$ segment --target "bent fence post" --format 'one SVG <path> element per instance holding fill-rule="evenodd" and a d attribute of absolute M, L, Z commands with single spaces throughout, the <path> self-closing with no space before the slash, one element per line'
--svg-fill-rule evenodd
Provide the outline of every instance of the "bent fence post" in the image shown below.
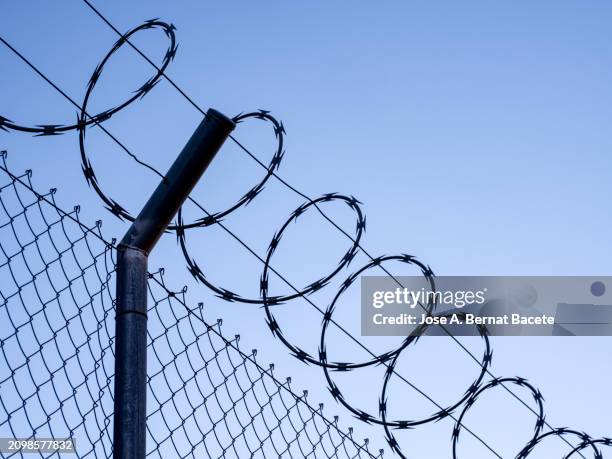
<path fill-rule="evenodd" d="M 144 459 L 146 452 L 146 390 L 147 376 L 146 357 L 147 335 L 147 266 L 148 256 L 165 230 L 235 126 L 233 121 L 214 109 L 210 109 L 141 211 L 118 246 L 116 294 L 114 411 L 113 458 L 118 459 Z"/>

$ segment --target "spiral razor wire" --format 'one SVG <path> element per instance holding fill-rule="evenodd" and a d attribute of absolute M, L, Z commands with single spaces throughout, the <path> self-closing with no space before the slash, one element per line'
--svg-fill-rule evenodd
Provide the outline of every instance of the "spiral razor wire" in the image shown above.
<path fill-rule="evenodd" d="M 549 436 L 557 436 L 573 448 L 569 455 L 579 454 L 590 445 L 596 457 L 602 457 L 597 445 L 610 445 L 610 439 L 593 439 L 585 434 L 576 435 L 574 431 L 567 429 L 553 429 L 545 420 L 543 408 L 543 396 L 523 378 L 496 378 L 489 370 L 492 354 L 486 329 L 479 327 L 479 332 L 484 342 L 484 356 L 479 360 L 454 337 L 447 332 L 479 365 L 480 372 L 461 398 L 449 407 L 443 408 L 398 373 L 395 368 L 399 355 L 411 344 L 415 344 L 427 327 L 422 327 L 405 339 L 397 349 L 376 356 L 332 319 L 335 305 L 341 294 L 367 269 L 378 267 L 391 275 L 382 264 L 391 260 L 417 266 L 433 289 L 435 277 L 431 269 L 409 254 L 386 257 L 372 257 L 360 244 L 365 227 L 365 218 L 355 198 L 334 193 L 328 194 L 313 200 L 294 188 L 275 173 L 283 157 L 284 126 L 266 111 L 257 111 L 234 117 L 236 123 L 251 118 L 271 122 L 278 147 L 267 167 L 233 137 L 234 141 L 266 170 L 264 178 L 232 206 L 224 211 L 210 213 L 190 197 L 206 216 L 185 224 L 180 211 L 176 223 L 168 229 L 175 230 L 190 273 L 226 301 L 263 305 L 270 330 L 297 359 L 322 368 L 332 396 L 363 422 L 383 425 L 389 445 L 401 458 L 405 456 L 392 430 L 410 428 L 450 417 L 456 422 L 452 435 L 453 458 L 458 457 L 457 447 L 461 429 L 467 430 L 497 456 L 502 457 L 462 423 L 465 414 L 483 392 L 499 386 L 511 394 L 536 415 L 534 434 L 518 457 L 527 457 L 541 440 Z M 139 159 L 100 124 L 136 100 L 143 97 L 164 77 L 200 112 L 205 113 L 163 72 L 176 55 L 175 27 L 158 20 L 150 20 L 122 35 L 104 16 L 87 1 L 82 0 L 121 37 L 98 66 L 89 82 L 83 104 L 77 104 L 0 36 L 1 41 L 81 111 L 76 124 L 27 126 L 15 123 L 0 116 L 0 129 L 21 131 L 42 135 L 55 135 L 70 131 L 78 131 L 83 172 L 87 181 L 112 213 L 122 219 L 133 220 L 131 214 L 104 191 L 96 176 L 85 146 L 85 130 L 92 125 L 97 125 L 137 162 L 163 178 L 159 171 Z M 310 208 L 314 208 L 353 242 L 334 270 L 301 289 L 296 288 L 271 266 L 270 262 L 288 225 Z M 218 224 L 264 264 L 260 284 L 260 298 L 248 298 L 211 282 L 189 252 L 186 234 L 188 229 L 213 225 Z M 264 260 L 221 223 L 221 219 L 255 199 L 272 175 L 308 201 L 296 209 L 273 237 Z M 135 95 L 116 107 L 92 116 L 86 112 L 87 103 L 105 64 L 112 55 L 125 44 L 131 46 L 156 69 L 156 74 L 138 89 Z M 283 332 L 273 313 L 273 307 L 296 298 L 303 298 L 323 314 L 319 352 L 319 356 L 312 356 L 290 341 Z M 384 365 L 386 369 L 380 400 L 378 415 L 365 412 L 348 401 L 333 380 L 330 371 L 349 371 L 374 365 Z M 387 413 L 387 390 L 389 381 L 394 374 L 432 401 L 440 410 L 421 420 L 389 420 Z M 373 356 L 370 360 L 362 362 L 328 362 L 325 342 L 326 332 L 331 322 Z M 371 259 L 369 263 L 355 272 L 345 280 L 330 306 L 324 312 L 305 296 L 321 289 L 350 264 L 360 249 Z M 129 38 L 138 31 L 157 28 L 164 31 L 170 43 L 161 65 L 157 66 L 130 42 Z M 342 201 L 354 211 L 357 219 L 354 237 L 347 233 L 321 211 L 318 204 L 331 201 Z M 269 270 L 277 275 L 295 291 L 292 295 L 268 295 Z M 509 384 L 531 391 L 537 406 L 533 409 L 507 388 Z M 435 314 L 435 304 L 420 305 L 428 315 Z M 577 436 L 580 442 L 577 446 L 567 441 L 566 436 Z M 493 377 L 491 381 L 482 385 L 487 374 Z M 462 407 L 461 414 L 456 418 L 452 413 Z M 551 429 L 542 435 L 543 427 Z"/>

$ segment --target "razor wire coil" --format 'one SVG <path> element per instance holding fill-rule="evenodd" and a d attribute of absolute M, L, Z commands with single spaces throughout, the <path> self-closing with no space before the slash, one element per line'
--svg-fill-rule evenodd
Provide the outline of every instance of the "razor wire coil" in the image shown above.
<path fill-rule="evenodd" d="M 456 447 L 463 417 L 482 392 L 498 385 L 505 387 L 504 382 L 524 387 L 537 393 L 536 432 L 518 456 L 525 457 L 531 452 L 530 445 L 537 441 L 544 426 L 549 426 L 549 435 L 557 435 L 565 441 L 565 432 L 550 427 L 544 418 L 541 394 L 523 378 L 496 378 L 483 385 L 484 376 L 488 373 L 492 355 L 486 330 L 480 332 L 486 342 L 484 355 L 480 363 L 481 371 L 476 381 L 472 383 L 462 398 L 452 405 L 421 421 L 390 421 L 386 419 L 386 389 L 399 355 L 409 344 L 417 341 L 418 337 L 408 337 L 396 351 L 384 353 L 367 362 L 360 363 L 342 362 L 328 362 L 325 349 L 325 332 L 331 320 L 336 299 L 357 277 L 359 273 L 372 266 L 380 266 L 384 260 L 394 257 L 380 257 L 374 258 L 345 281 L 333 302 L 324 313 L 319 356 L 313 357 L 289 341 L 274 318 L 271 307 L 320 290 L 344 268 L 349 265 L 361 247 L 360 242 L 365 226 L 365 218 L 355 198 L 333 193 L 308 201 L 296 209 L 272 239 L 268 249 L 260 282 L 260 298 L 247 298 L 209 281 L 195 259 L 191 256 L 187 244 L 186 229 L 209 226 L 255 199 L 262 191 L 267 180 L 276 173 L 284 154 L 283 145 L 285 131 L 283 125 L 265 110 L 235 116 L 236 123 L 251 118 L 266 120 L 272 124 L 277 143 L 277 148 L 263 179 L 227 210 L 210 214 L 191 223 L 184 224 L 181 211 L 176 223 L 168 229 L 175 230 L 190 273 L 224 300 L 264 305 L 269 329 L 288 349 L 297 359 L 322 367 L 329 387 L 333 397 L 364 422 L 379 424 L 384 427 L 389 445 L 400 457 L 405 457 L 390 428 L 401 429 L 443 419 L 462 406 L 463 410 L 460 415 L 452 435 L 453 457 L 457 458 Z M 133 217 L 119 204 L 101 190 L 85 148 L 84 140 L 86 128 L 93 124 L 98 125 L 113 115 L 150 91 L 164 74 L 166 68 L 175 55 L 177 46 L 173 26 L 157 20 L 151 20 L 122 36 L 96 69 L 90 80 L 77 125 L 45 125 L 30 127 L 15 124 L 0 116 L 0 129 L 10 129 L 44 135 L 52 135 L 74 130 L 78 131 L 84 177 L 113 214 L 120 218 L 132 221 Z M 290 222 L 297 219 L 308 207 L 333 200 L 345 201 L 358 214 L 355 238 L 347 235 L 354 243 L 332 272 L 293 294 L 268 296 L 268 272 L 271 258 L 280 242 L 283 232 Z M 154 76 L 138 89 L 136 95 L 117 107 L 91 117 L 86 112 L 87 102 L 106 62 L 120 47 L 129 42 L 129 37 L 138 31 L 156 27 L 163 29 L 170 40 L 170 45 L 161 65 Z M 330 376 L 329 370 L 346 371 L 384 363 L 387 367 L 382 391 L 378 417 L 369 414 L 348 403 Z M 410 255 L 400 255 L 395 258 L 420 267 L 425 278 L 429 280 L 434 278 L 432 270 Z M 597 444 L 607 444 L 608 439 L 594 440 L 585 435 L 580 445 L 572 450 L 571 454 L 579 453 L 588 445 L 592 446 L 598 456 Z M 424 309 L 427 314 L 434 314 L 435 303 Z M 163 177 L 158 171 L 135 157 L 138 162 Z"/>

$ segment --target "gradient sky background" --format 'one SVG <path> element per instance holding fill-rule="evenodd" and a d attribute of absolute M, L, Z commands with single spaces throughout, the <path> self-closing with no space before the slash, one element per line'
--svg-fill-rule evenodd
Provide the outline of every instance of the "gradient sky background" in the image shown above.
<path fill-rule="evenodd" d="M 279 174 L 311 197 L 334 191 L 354 195 L 364 203 L 368 226 L 363 245 L 374 255 L 408 252 L 431 266 L 437 275 L 612 275 L 611 213 L 612 28 L 612 4 L 604 1 L 469 2 L 311 2 L 307 5 L 283 2 L 99 2 L 94 2 L 122 32 L 157 16 L 176 25 L 180 50 L 167 72 L 201 107 L 215 107 L 230 116 L 260 108 L 271 110 L 287 127 L 286 154 Z M 495 375 L 526 377 L 543 391 L 548 423 L 584 430 L 594 436 L 611 435 L 610 338 L 493 338 Z M 118 37 L 80 1 L 12 3 L 0 5 L 1 34 L 80 103 L 91 72 Z M 301 365 L 269 334 L 262 309 L 223 302 L 190 280 L 173 235 L 167 235 L 151 258 L 151 268 L 165 265 L 172 284 L 190 284 L 191 299 L 205 302 L 209 318 L 224 317 L 225 331 L 241 333 L 243 348 L 258 347 L 260 361 L 275 361 L 279 375 L 293 375 L 294 389 L 308 388 L 311 401 L 324 401 L 327 415 L 340 414 L 342 426 L 354 425 L 357 437 L 370 436 L 373 446 L 387 449 L 381 429 L 363 426 L 329 397 L 321 370 Z M 128 226 L 107 213 L 81 174 L 76 134 L 35 138 L 24 134 L 0 132 L 0 147 L 8 149 L 13 170 L 32 168 L 39 188 L 60 187 L 59 202 L 68 207 L 80 202 L 85 220 L 103 219 L 106 237 L 121 237 Z M 105 126 L 139 156 L 165 171 L 202 117 L 166 82 L 162 81 L 149 95 L 106 122 Z M 0 46 L 0 115 L 24 124 L 65 123 L 74 121 L 76 110 L 5 48 Z M 272 263 L 301 286 L 331 270 L 346 249 L 348 241 L 312 212 L 288 231 Z M 478 367 L 454 345 L 433 337 L 405 355 L 402 372 L 442 403 L 450 403 L 466 390 Z M 216 227 L 188 233 L 189 246 L 210 279 L 245 295 L 257 295 L 261 265 Z M 101 184 L 119 202 L 136 213 L 158 181 L 151 173 L 137 167 L 97 129 L 88 130 L 87 147 Z M 505 457 L 513 457 L 529 437 L 534 416 L 505 394 L 494 392 L 473 408 L 465 422 Z M 211 211 L 227 207 L 259 180 L 263 171 L 234 145 L 228 142 L 193 195 Z M 303 200 L 273 180 L 257 201 L 226 219 L 227 225 L 262 255 L 276 229 Z M 93 113 L 117 104 L 153 74 L 150 66 L 125 46 L 107 66 L 89 107 Z M 449 457 L 452 422 L 442 422 L 398 437 L 410 457 Z M 320 320 L 307 303 L 293 302 L 278 314 L 287 333 L 310 352 L 316 352 Z M 356 402 L 375 411 L 382 370 L 337 379 Z M 239 125 L 234 134 L 262 160 L 269 161 L 275 144 L 270 126 L 256 121 Z M 393 386 L 394 416 L 412 418 L 433 410 L 408 388 L 397 383 Z M 160 31 L 148 31 L 135 36 L 134 43 L 159 62 L 168 44 Z M 347 295 L 337 317 L 359 336 L 358 287 Z M 356 360 L 364 357 L 343 338 L 333 335 L 335 359 Z M 329 204 L 324 209 L 351 232 L 355 219 L 343 205 Z M 465 435 L 461 448 L 462 457 L 493 457 Z M 323 308 L 333 296 L 337 282 L 312 298 Z M 368 338 L 363 341 L 378 351 L 397 341 Z M 561 446 L 550 444 L 540 457 L 560 457 Z M 366 261 L 362 256 L 337 278 L 341 281 Z M 272 282 L 278 293 L 288 291 L 279 281 Z M 397 274 L 415 272 L 389 264 Z M 478 353 L 480 341 L 466 341 Z M 200 216 L 191 207 L 187 216 Z"/>

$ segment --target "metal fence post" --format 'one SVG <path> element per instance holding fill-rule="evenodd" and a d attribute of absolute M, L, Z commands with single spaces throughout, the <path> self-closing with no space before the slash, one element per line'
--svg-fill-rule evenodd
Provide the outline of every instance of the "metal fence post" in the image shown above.
<path fill-rule="evenodd" d="M 214 109 L 209 109 L 205 118 L 197 128 L 163 179 L 149 199 L 123 238 L 118 247 L 116 293 L 114 416 L 113 457 L 117 459 L 144 459 L 146 452 L 146 411 L 147 371 L 146 362 L 147 330 L 147 262 L 149 254 L 216 154 L 235 126 L 233 121 Z"/>

